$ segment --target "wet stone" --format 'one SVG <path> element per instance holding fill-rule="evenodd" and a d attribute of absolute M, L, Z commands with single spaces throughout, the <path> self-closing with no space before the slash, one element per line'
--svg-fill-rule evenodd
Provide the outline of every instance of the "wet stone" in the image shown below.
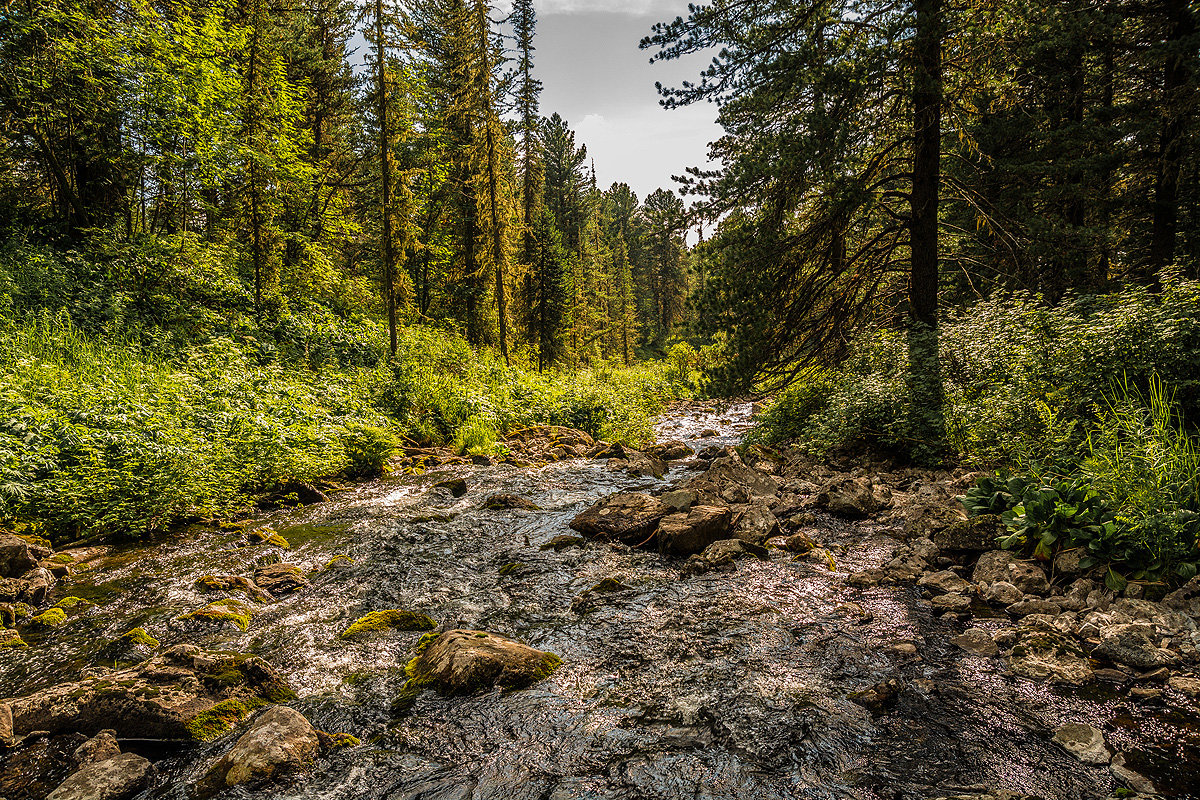
<path fill-rule="evenodd" d="M 1087 724 L 1069 723 L 1057 729 L 1053 738 L 1054 742 L 1086 765 L 1105 765 L 1109 763 L 1111 755 L 1101 731 Z"/>
<path fill-rule="evenodd" d="M 1003 606 L 1009 606 L 1022 600 L 1024 596 L 1023 592 L 1012 584 L 1005 581 L 998 581 L 991 584 L 984 594 L 984 598 L 989 604 Z"/>
<path fill-rule="evenodd" d="M 677 556 L 686 556 L 702 552 L 709 545 L 726 537 L 731 527 L 731 510 L 726 507 L 699 506 L 692 508 L 688 514 L 674 514 L 663 519 L 658 528 L 657 537 L 658 548 L 663 554 Z"/>
<path fill-rule="evenodd" d="M 254 575 L 254 583 L 262 589 L 274 596 L 279 597 L 297 592 L 305 588 L 309 585 L 302 570 L 294 565 L 281 563 L 267 565 L 256 569 Z"/>
<path fill-rule="evenodd" d="M 974 655 L 989 657 L 997 655 L 1000 649 L 986 630 L 979 628 L 972 628 L 957 636 L 952 639 L 953 643 L 962 649 Z"/>
<path fill-rule="evenodd" d="M 957 594 L 944 594 L 935 597 L 931 600 L 931 604 L 935 610 L 950 612 L 959 612 L 966 611 L 971 606 L 971 599 L 965 595 Z"/>
<path fill-rule="evenodd" d="M 314 761 L 320 751 L 320 739 L 317 732 L 305 717 L 295 710 L 282 706 L 275 706 L 260 714 L 229 751 L 214 764 L 196 787 L 196 797 L 206 798 L 236 786 L 246 785 L 256 787 L 264 785 L 304 769 Z"/>
<path fill-rule="evenodd" d="M 465 495 L 468 490 L 467 482 L 462 478 L 452 478 L 435 483 L 434 487 L 448 490 L 453 497 L 460 497 Z"/>
<path fill-rule="evenodd" d="M 924 575 L 917 582 L 917 586 L 927 588 L 940 593 L 964 593 L 970 588 L 970 584 L 954 572 L 947 570 Z"/>
<path fill-rule="evenodd" d="M 626 544 L 635 545 L 641 544 L 651 537 L 661 520 L 671 512 L 671 508 L 657 499 L 645 493 L 617 493 L 602 500 L 573 519 L 570 524 L 571 528 L 588 537 L 619 541 Z"/>
<path fill-rule="evenodd" d="M 559 535 L 554 537 L 548 542 L 540 546 L 539 550 L 553 550 L 557 553 L 572 547 L 583 547 L 587 541 L 583 537 L 567 535 Z"/>

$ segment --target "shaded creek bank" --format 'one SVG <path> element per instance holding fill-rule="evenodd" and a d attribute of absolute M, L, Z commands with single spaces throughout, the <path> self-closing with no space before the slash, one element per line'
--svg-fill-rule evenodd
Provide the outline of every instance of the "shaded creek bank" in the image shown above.
<path fill-rule="evenodd" d="M 253 523 L 260 543 L 248 546 L 246 530 L 203 531 L 166 543 L 80 553 L 44 605 L 72 595 L 96 605 L 65 608 L 62 625 L 18 627 L 30 647 L 0 650 L 0 697 L 25 697 L 115 666 L 108 643 L 139 627 L 152 642 L 131 642 L 129 662 L 187 645 L 260 657 L 297 698 L 290 700 L 259 672 L 235 685 L 253 727 L 262 706 L 283 700 L 316 727 L 310 736 L 295 719 L 297 752 L 313 763 L 250 792 L 255 796 L 401 800 L 623 798 L 921 798 L 1013 794 L 1052 798 L 1108 798 L 1127 770 L 1153 781 L 1162 795 L 1200 798 L 1200 733 L 1186 678 L 1195 662 L 1174 643 L 1162 654 L 1165 670 L 1088 660 L 1086 635 L 1051 631 L 1063 615 L 1101 613 L 1115 626 L 1138 611 L 1135 600 L 1086 596 L 1074 612 L 1062 586 L 1042 592 L 1020 564 L 984 583 L 1016 587 L 1007 604 L 987 603 L 974 578 L 980 551 L 956 546 L 930 550 L 920 543 L 955 522 L 952 497 L 970 477 L 903 470 L 872 477 L 865 464 L 823 465 L 729 453 L 748 424 L 749 405 L 682 408 L 659 424 L 659 441 L 679 440 L 710 458 L 680 457 L 661 478 L 654 458 L 618 450 L 580 459 L 584 443 L 565 440 L 549 465 L 457 464 L 370 483 L 308 508 L 276 512 Z M 403 609 L 428 617 L 437 629 L 490 632 L 563 659 L 528 688 L 450 696 L 423 690 L 399 705 L 409 679 L 405 670 L 425 632 L 410 622 L 342 635 L 368 613 Z M 667 556 L 620 541 L 577 537 L 571 520 L 612 494 L 643 492 L 674 508 L 731 508 L 721 536 L 745 542 L 745 549 L 715 546 L 702 557 Z M 153 762 L 139 797 L 186 798 L 249 729 L 236 719 L 233 732 L 187 746 L 152 736 L 116 736 L 119 748 Z M 1021 654 L 1049 639 L 1065 653 L 1080 649 L 1078 684 L 1019 676 Z M 1067 723 L 1097 729 L 1108 757 L 1087 763 L 1052 738 Z M 228 664 L 190 653 L 187 670 L 216 698 L 231 691 Z M 319 738 L 324 731 L 353 735 L 361 744 Z M 1045 604 L 1006 611 L 1005 606 L 1037 600 Z"/>

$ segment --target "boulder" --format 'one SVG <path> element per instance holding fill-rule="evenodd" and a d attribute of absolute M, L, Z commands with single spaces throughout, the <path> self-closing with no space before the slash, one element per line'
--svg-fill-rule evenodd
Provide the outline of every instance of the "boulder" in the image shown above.
<path fill-rule="evenodd" d="M 12 740 L 14 731 L 13 726 L 13 718 L 11 706 L 6 703 L 0 703 L 0 745 L 8 742 Z"/>
<path fill-rule="evenodd" d="M 1141 669 L 1153 668 L 1178 663 L 1179 657 L 1171 651 L 1157 647 L 1153 639 L 1155 630 L 1153 625 L 1144 623 L 1113 624 L 1100 632 L 1100 643 L 1094 653 L 1113 662 Z"/>
<path fill-rule="evenodd" d="M 816 541 L 806 533 L 800 532 L 787 537 L 783 543 L 783 548 L 788 551 L 800 555 L 806 555 L 815 549 L 818 545 Z"/>
<path fill-rule="evenodd" d="M 1076 723 L 1068 723 L 1057 729 L 1052 740 L 1084 764 L 1096 766 L 1108 764 L 1112 755 L 1107 746 L 1102 732 L 1092 726 Z"/>
<path fill-rule="evenodd" d="M 1000 649 L 986 630 L 979 628 L 971 628 L 952 639 L 953 643 L 962 649 L 975 655 L 989 657 L 997 655 Z"/>
<path fill-rule="evenodd" d="M 963 552 L 983 552 L 993 550 L 997 545 L 997 539 L 1005 529 L 999 516 L 989 515 L 977 517 L 956 521 L 948 526 L 932 533 L 931 539 L 941 550 Z"/>
<path fill-rule="evenodd" d="M 254 571 L 254 583 L 263 590 L 276 597 L 283 596 L 297 592 L 309 585 L 301 568 L 297 566 L 283 563 L 264 565 Z"/>
<path fill-rule="evenodd" d="M 781 533 L 778 520 L 766 504 L 760 502 L 750 504 L 735 510 L 735 521 L 733 527 L 733 537 L 755 545 L 762 545 L 770 538 Z"/>
<path fill-rule="evenodd" d="M 294 693 L 265 661 L 257 657 L 220 651 L 205 651 L 193 645 L 176 645 L 135 667 L 46 688 L 32 695 L 6 701 L 12 709 L 15 734 L 22 735 L 37 729 L 57 733 L 76 731 L 91 735 L 105 729 L 114 729 L 118 738 L 183 739 L 213 739 L 247 714 L 251 705 L 293 699 Z"/>
<path fill-rule="evenodd" d="M 943 612 L 963 612 L 968 610 L 971 604 L 971 599 L 965 595 L 959 594 L 943 594 L 934 597 L 931 601 L 931 605 L 935 610 Z"/>
<path fill-rule="evenodd" d="M 1045 573 L 1039 566 L 1018 560 L 1011 552 L 997 550 L 983 553 L 976 563 L 972 576 L 972 582 L 990 584 L 999 581 L 1010 583 L 1025 594 L 1046 595 L 1049 591 L 1049 583 Z"/>
<path fill-rule="evenodd" d="M 884 487 L 877 487 L 868 478 L 846 478 L 827 485 L 817 496 L 817 506 L 832 514 L 850 519 L 865 519 L 886 507 L 890 502 L 890 495 Z"/>
<path fill-rule="evenodd" d="M 575 517 L 570 523 L 570 527 L 585 536 L 621 542 L 632 545 L 642 544 L 650 538 L 661 520 L 671 512 L 671 508 L 658 499 L 643 493 L 619 493 L 604 499 Z"/>
<path fill-rule="evenodd" d="M 284 706 L 274 706 L 261 713 L 227 753 L 217 760 L 196 786 L 196 797 L 207 798 L 236 786 L 259 787 L 296 773 L 311 764 L 320 753 L 320 739 L 317 731 L 301 713 Z"/>
<path fill-rule="evenodd" d="M 44 604 L 50 592 L 56 584 L 57 580 L 48 569 L 36 566 L 22 575 L 17 581 L 22 587 L 15 599 L 19 602 L 23 602 L 36 607 Z"/>
<path fill-rule="evenodd" d="M 1043 596 L 1049 594 L 1050 586 L 1045 571 L 1035 564 L 1019 561 L 1009 565 L 1009 581 L 1024 593 Z"/>
<path fill-rule="evenodd" d="M 964 593 L 972 586 L 961 577 L 952 571 L 946 570 L 924 575 L 917 581 L 917 585 L 939 593 Z"/>
<path fill-rule="evenodd" d="M 1171 675 L 1169 679 L 1168 684 L 1172 689 L 1193 698 L 1200 697 L 1200 678 L 1184 675 Z M 3 721 L 2 710 L 0 710 L 0 734 L 3 730 Z M 0 735 L 0 739 L 4 738 Z"/>
<path fill-rule="evenodd" d="M 740 558 L 755 558 L 764 559 L 768 557 L 768 551 L 763 547 L 737 539 L 727 539 L 713 542 L 701 553 L 690 557 L 682 570 L 684 575 L 701 574 L 715 570 L 732 571 L 734 562 Z"/>
<path fill-rule="evenodd" d="M 1085 557 L 1086 553 L 1083 548 L 1074 548 L 1060 552 L 1055 558 L 1053 562 L 1054 571 L 1057 575 L 1070 576 L 1075 576 L 1080 574 L 1084 571 L 1081 566 L 1081 561 Z"/>
<path fill-rule="evenodd" d="M 1169 608 L 1180 611 L 1193 617 L 1200 617 L 1200 575 L 1193 577 L 1180 588 L 1164 597 L 1163 604 Z"/>
<path fill-rule="evenodd" d="M 525 688 L 549 676 L 562 663 L 558 656 L 491 633 L 471 630 L 452 630 L 439 635 L 427 634 L 418 646 L 417 656 L 410 661 L 406 669 L 409 678 L 406 690 L 410 692 L 429 687 L 448 695 L 463 694 L 494 687 L 510 690 Z"/>
<path fill-rule="evenodd" d="M 1014 585 L 1005 581 L 996 581 L 989 586 L 984 594 L 984 598 L 990 605 L 1009 606 L 1022 600 L 1025 594 Z"/>
<path fill-rule="evenodd" d="M 712 543 L 728 537 L 731 528 L 732 516 L 729 507 L 696 506 L 686 514 L 673 514 L 662 519 L 657 532 L 657 542 L 659 551 L 665 555 L 687 556 L 701 552 Z"/>
<path fill-rule="evenodd" d="M 125 753 L 88 764 L 68 778 L 48 796 L 46 800 L 127 800 L 142 790 L 146 784 L 152 768 L 151 762 L 141 756 L 131 753 Z"/>
<path fill-rule="evenodd" d="M 31 551 L 29 543 L 20 537 L 0 531 L 0 577 L 7 578 L 16 578 L 21 576 L 38 566 L 38 560 Z"/>

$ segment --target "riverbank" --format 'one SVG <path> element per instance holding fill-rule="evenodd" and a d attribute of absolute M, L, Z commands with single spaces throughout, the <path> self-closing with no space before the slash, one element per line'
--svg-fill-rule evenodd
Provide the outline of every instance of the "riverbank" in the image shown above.
<path fill-rule="evenodd" d="M 1082 577 L 1043 572 L 1037 564 L 1005 560 L 1006 575 L 975 575 L 992 555 L 945 539 L 964 514 L 952 499 L 973 475 L 902 469 L 880 462 L 822 462 L 750 448 L 735 452 L 750 409 L 742 406 L 679 409 L 656 428 L 662 448 L 648 454 L 591 443 L 578 432 L 546 430 L 511 440 L 511 450 L 555 456 L 526 466 L 500 462 L 438 465 L 359 486 L 314 506 L 268 512 L 243 530 L 198 529 L 189 537 L 108 550 L 80 564 L 46 601 L 73 594 L 98 604 L 64 609 L 65 624 L 27 633 L 29 649 L 0 655 L 0 678 L 28 698 L 78 680 L 80 662 L 106 680 L 100 647 L 137 626 L 158 644 L 130 642 L 135 658 L 177 658 L 183 645 L 261 657 L 299 699 L 287 703 L 317 729 L 349 734 L 363 744 L 311 752 L 316 764 L 253 793 L 268 798 L 299 784 L 312 796 L 389 799 L 459 791 L 520 797 L 649 796 L 677 797 L 946 796 L 1108 797 L 1138 772 L 1166 795 L 1188 796 L 1200 752 L 1195 700 L 1185 691 L 1196 664 L 1177 628 L 1195 629 L 1196 613 L 1097 589 L 1071 611 Z M 434 632 L 480 631 L 562 660 L 524 691 L 412 692 L 408 667 L 426 631 L 363 623 L 371 613 L 400 610 L 433 620 Z M 252 692 L 242 697 L 248 727 L 181 750 L 123 742 L 155 763 L 155 792 L 199 782 L 256 725 Z M 1118 626 L 1152 625 L 1166 671 L 1132 666 L 1103 644 Z M 587 526 L 588 512 L 615 497 L 645 496 L 649 531 L 609 524 L 644 546 Z M 1108 754 L 1103 764 L 1084 762 L 1054 740 L 1070 724 L 1096 729 Z M 1027 671 L 1040 642 L 1059 642 L 1072 682 Z M 997 605 L 1002 583 L 1021 589 L 1021 600 Z"/>

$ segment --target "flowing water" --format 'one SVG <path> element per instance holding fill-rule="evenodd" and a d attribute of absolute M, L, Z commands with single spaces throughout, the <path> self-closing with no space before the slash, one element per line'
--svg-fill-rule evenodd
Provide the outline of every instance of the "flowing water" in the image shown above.
<path fill-rule="evenodd" d="M 1104 798 L 1115 788 L 1107 768 L 1084 767 L 1049 741 L 1054 728 L 1067 721 L 1094 724 L 1168 795 L 1200 797 L 1200 737 L 1193 714 L 1135 705 L 1121 697 L 1062 690 L 1006 675 L 1000 660 L 970 657 L 947 642 L 957 630 L 933 617 L 915 589 L 856 589 L 845 586 L 845 573 L 883 563 L 896 542 L 871 526 L 819 519 L 824 542 L 837 556 L 836 568 L 777 556 L 768 561 L 740 561 L 736 570 L 681 578 L 681 562 L 643 551 L 599 543 L 557 551 L 540 549 L 579 512 L 610 492 L 634 489 L 654 491 L 687 476 L 679 466 L 664 480 L 633 478 L 592 461 L 568 461 L 530 470 L 501 465 L 387 478 L 337 495 L 328 503 L 259 519 L 292 542 L 283 559 L 313 573 L 311 588 L 260 609 L 247 632 L 225 630 L 201 636 L 172 628 L 171 619 L 213 600 L 193 586 L 202 574 L 249 574 L 269 551 L 242 547 L 243 533 L 199 531 L 183 539 L 113 551 L 65 591 L 97 601 L 100 608 L 31 644 L 26 654 L 0 654 L 0 694 L 18 695 L 73 676 L 93 661 L 99 644 L 141 624 L 166 645 L 182 641 L 261 654 L 284 674 L 302 698 L 295 706 L 323 730 L 353 732 L 365 744 L 331 754 L 294 784 L 254 793 L 257 797 L 345 800 L 566 800 L 570 798 L 907 798 L 969 793 L 986 787 L 1051 798 Z M 400 719 L 390 711 L 418 634 L 391 632 L 363 642 L 342 642 L 338 634 L 367 611 L 400 607 L 428 613 L 444 626 L 489 630 L 559 654 L 565 662 L 549 679 L 525 691 L 445 699 L 429 691 Z M 694 440 L 708 427 L 720 432 L 703 444 L 733 444 L 747 425 L 749 406 L 737 405 L 709 413 L 671 417 L 660 425 L 659 438 Z M 222 743 L 188 751 L 158 751 L 160 779 L 145 797 L 182 798 Z M 895 706 L 877 718 L 846 696 L 891 678 L 904 684 Z M 585 614 L 571 611 L 572 599 L 608 576 L 632 587 Z M 483 511 L 482 500 L 499 491 L 529 497 L 541 511 Z M 470 491 L 458 499 L 433 484 L 448 477 L 465 477 Z M 354 561 L 322 570 L 338 554 Z M 912 642 L 915 654 L 893 646 Z"/>

